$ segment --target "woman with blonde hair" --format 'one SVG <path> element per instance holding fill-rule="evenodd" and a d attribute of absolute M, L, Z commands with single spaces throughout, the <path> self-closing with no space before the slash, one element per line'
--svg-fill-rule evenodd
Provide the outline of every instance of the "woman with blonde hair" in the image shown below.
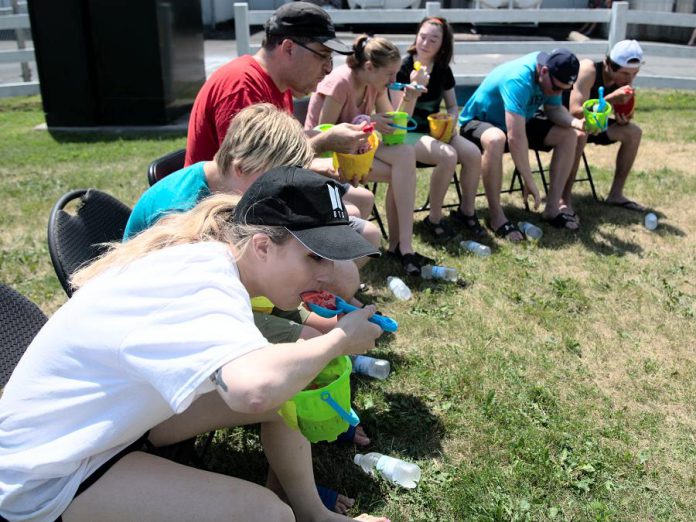
<path fill-rule="evenodd" d="M 300 433 L 288 427 L 277 413 L 279 406 L 306 387 L 324 366 L 336 356 L 363 353 L 371 348 L 382 330 L 367 320 L 375 311 L 373 306 L 345 315 L 331 333 L 292 345 L 270 345 L 254 326 L 249 298 L 264 294 L 283 307 L 297 306 L 301 292 L 315 289 L 332 274 L 333 260 L 376 254 L 375 248 L 349 227 L 345 206 L 334 196 L 340 187 L 333 181 L 295 166 L 272 169 L 253 184 L 241 199 L 223 194 L 206 199 L 189 213 L 169 215 L 130 241 L 113 246 L 108 254 L 74 275 L 75 294 L 44 326 L 19 362 L 0 400 L 0 520 L 45 521 L 142 520 L 159 521 L 222 520 L 335 521 L 348 520 L 324 507 L 314 486 L 310 444 Z M 150 451 L 220 427 L 261 422 L 261 440 L 270 466 L 277 476 L 289 506 L 267 489 L 246 481 L 184 466 L 155 456 Z M 387 520 L 363 515 L 360 520 Z"/>
<path fill-rule="evenodd" d="M 350 122 L 359 114 L 369 115 L 377 130 L 384 134 L 394 133 L 393 119 L 385 114 L 394 111 L 387 93 L 387 86 L 395 80 L 401 60 L 398 48 L 388 40 L 361 35 L 353 43 L 354 54 L 348 57 L 345 65 L 336 68 L 320 82 L 310 101 L 304 129 L 311 129 L 320 124 Z M 412 244 L 413 216 L 416 188 L 416 158 L 413 146 L 403 145 L 380 145 L 376 152 L 372 168 L 365 181 L 381 181 L 389 183 L 386 198 L 386 207 L 389 230 L 389 252 L 399 258 L 407 275 L 420 275 L 420 268 L 433 260 L 414 252 Z M 406 103 L 417 97 L 417 90 L 408 87 L 405 96 Z"/>

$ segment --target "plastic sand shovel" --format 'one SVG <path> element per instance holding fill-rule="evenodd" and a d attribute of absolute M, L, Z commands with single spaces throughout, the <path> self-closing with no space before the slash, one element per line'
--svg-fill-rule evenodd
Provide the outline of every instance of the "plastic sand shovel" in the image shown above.
<path fill-rule="evenodd" d="M 388 90 L 404 90 L 406 87 L 411 86 L 420 91 L 424 91 L 426 88 L 425 86 L 418 84 L 410 84 L 399 82 L 394 82 L 388 85 Z"/>
<path fill-rule="evenodd" d="M 301 294 L 301 298 L 309 309 L 322 317 L 329 318 L 341 314 L 359 310 L 359 308 L 348 303 L 340 297 L 334 295 L 327 291 L 318 291 L 314 292 L 305 292 Z M 389 317 L 375 314 L 367 320 L 381 327 L 384 331 L 391 332 L 396 332 L 398 328 L 398 323 Z"/>
<path fill-rule="evenodd" d="M 605 112 L 606 106 L 606 102 L 604 96 L 604 87 L 600 86 L 598 90 L 598 94 L 599 98 L 598 108 L 596 112 L 602 113 Z"/>

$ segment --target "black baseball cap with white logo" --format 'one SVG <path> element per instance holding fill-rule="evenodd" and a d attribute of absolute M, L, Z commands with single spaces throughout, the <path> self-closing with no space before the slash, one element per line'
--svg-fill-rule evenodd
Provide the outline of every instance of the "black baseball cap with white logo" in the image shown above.
<path fill-rule="evenodd" d="M 375 257 L 380 255 L 378 250 L 350 226 L 348 214 L 341 198 L 345 190 L 342 185 L 333 180 L 309 170 L 298 167 L 284 166 L 272 169 L 264 174 L 253 183 L 244 194 L 235 210 L 234 219 L 237 223 L 284 227 L 307 248 L 319 256 L 331 260 L 350 260 L 365 256 Z"/>
<path fill-rule="evenodd" d="M 327 12 L 317 5 L 307 2 L 298 1 L 285 4 L 276 10 L 266 23 L 265 28 L 267 36 L 274 35 L 289 37 L 302 37 L 311 39 L 340 54 L 348 55 L 353 53 L 353 49 L 336 38 L 335 29 L 332 21 Z"/>

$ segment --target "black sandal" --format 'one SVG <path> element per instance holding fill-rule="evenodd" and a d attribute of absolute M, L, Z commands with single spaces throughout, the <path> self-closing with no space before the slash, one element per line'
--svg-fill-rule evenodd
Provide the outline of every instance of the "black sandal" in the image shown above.
<path fill-rule="evenodd" d="M 416 252 L 412 253 L 404 254 L 401 253 L 398 243 L 394 250 L 395 251 L 387 251 L 388 256 L 398 259 L 401 263 L 407 275 L 412 276 L 420 276 L 420 269 L 428 264 L 432 265 L 436 264 L 436 260 L 420 254 Z"/>
<path fill-rule="evenodd" d="M 464 214 L 459 208 L 450 212 L 450 218 L 462 226 L 476 238 L 480 239 L 488 236 L 487 232 L 480 223 L 476 212 L 472 215 L 469 216 Z"/>
<path fill-rule="evenodd" d="M 571 215 L 566 213 L 560 213 L 553 218 L 546 218 L 546 221 L 555 228 L 568 230 L 573 232 L 579 230 L 579 224 L 575 218 Z M 568 224 L 575 225 L 575 228 L 569 227 Z"/>
<path fill-rule="evenodd" d="M 454 238 L 456 234 L 449 225 L 445 219 L 441 219 L 439 223 L 434 223 L 430 221 L 429 217 L 425 217 L 422 222 L 428 230 L 435 240 L 445 242 L 443 241 L 448 241 Z"/>
<path fill-rule="evenodd" d="M 402 266 L 404 270 L 408 276 L 420 276 L 421 270 L 421 266 L 419 266 L 417 262 L 416 255 L 411 253 L 407 254 L 403 254 L 400 259 Z"/>
<path fill-rule="evenodd" d="M 513 242 L 518 242 L 523 240 L 524 236 L 517 226 L 509 221 L 504 223 L 494 231 L 495 235 L 501 238 L 509 240 Z M 520 239 L 516 240 L 509 239 L 509 236 L 517 231 L 521 235 Z"/>

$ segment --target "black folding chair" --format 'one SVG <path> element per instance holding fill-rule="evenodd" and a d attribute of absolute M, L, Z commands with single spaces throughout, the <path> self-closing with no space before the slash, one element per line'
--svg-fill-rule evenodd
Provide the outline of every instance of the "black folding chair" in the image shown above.
<path fill-rule="evenodd" d="M 51 211 L 48 226 L 48 243 L 50 256 L 58 279 L 69 297 L 73 294 L 69 281 L 74 272 L 83 265 L 95 259 L 106 250 L 106 243 L 122 240 L 131 209 L 113 196 L 95 189 L 78 189 L 70 192 L 61 197 Z M 74 202 L 76 206 L 74 213 L 68 212 L 65 207 Z"/>
<path fill-rule="evenodd" d="M 185 149 L 181 149 L 170 153 L 155 160 L 148 166 L 147 174 L 149 186 L 153 185 L 158 181 L 172 173 L 181 169 L 184 167 L 185 155 Z"/>
<path fill-rule="evenodd" d="M 582 159 L 585 169 L 586 177 L 582 178 L 576 178 L 574 183 L 585 182 L 589 182 L 593 198 L 597 201 L 599 201 L 592 176 L 591 170 L 584 151 L 583 150 Z M 545 192 L 548 194 L 548 185 L 543 164 L 539 152 L 548 152 L 552 149 L 542 149 L 538 150 L 534 149 L 538 167 L 536 171 L 532 172 L 539 172 Z M 520 188 L 521 186 L 521 178 L 516 169 L 514 174 L 517 175 L 520 181 Z M 514 178 L 513 183 L 514 185 Z"/>
<path fill-rule="evenodd" d="M 18 362 L 33 339 L 46 322 L 47 318 L 37 306 L 27 298 L 15 290 L 3 284 L 0 284 L 0 388 L 5 386 Z"/>

